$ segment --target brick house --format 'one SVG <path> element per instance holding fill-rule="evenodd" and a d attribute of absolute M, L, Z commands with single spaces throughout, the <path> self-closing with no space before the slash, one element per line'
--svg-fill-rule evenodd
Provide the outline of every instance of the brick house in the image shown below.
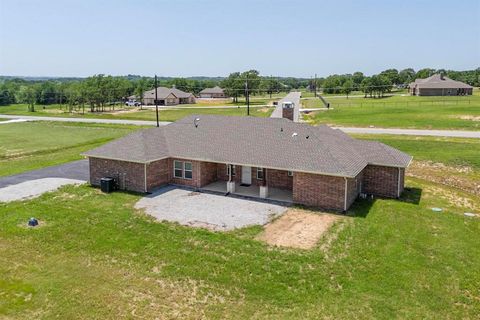
<path fill-rule="evenodd" d="M 211 99 L 222 99 L 227 98 L 227 96 L 224 91 L 225 90 L 219 87 L 220 86 L 216 86 L 212 88 L 206 88 L 199 92 L 199 96 L 200 98 Z"/>
<path fill-rule="evenodd" d="M 436 74 L 424 79 L 417 79 L 413 82 L 409 84 L 409 91 L 411 95 L 424 96 L 449 96 L 468 95 L 472 95 L 473 87 L 465 83 L 459 81 L 453 80 L 441 74 Z"/>
<path fill-rule="evenodd" d="M 164 87 L 158 87 L 156 94 L 158 100 L 158 104 L 167 106 L 169 105 L 188 104 L 192 104 L 196 103 L 195 97 L 192 93 L 188 93 L 178 89 L 174 87 L 170 88 Z M 155 89 L 153 89 L 148 91 L 144 92 L 142 103 L 145 105 L 155 105 Z"/>
<path fill-rule="evenodd" d="M 90 162 L 90 184 L 98 186 L 102 177 L 114 177 L 121 189 L 142 192 L 150 192 L 161 186 L 169 184 L 188 186 L 193 188 L 232 193 L 277 200 L 340 211 L 346 211 L 360 193 L 393 198 L 399 197 L 403 190 L 405 169 L 411 161 L 412 157 L 398 150 L 378 142 L 357 140 L 340 131 L 324 126 L 315 127 L 281 118 L 264 118 L 203 115 L 191 116 L 165 126 L 138 131 L 85 153 Z"/>

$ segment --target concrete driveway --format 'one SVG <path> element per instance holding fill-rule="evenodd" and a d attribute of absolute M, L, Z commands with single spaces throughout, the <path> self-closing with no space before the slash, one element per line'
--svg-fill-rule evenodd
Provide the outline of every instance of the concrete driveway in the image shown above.
<path fill-rule="evenodd" d="M 143 198 L 136 203 L 135 208 L 140 209 L 144 209 L 146 213 L 161 221 L 177 222 L 183 225 L 195 227 L 203 227 L 211 230 L 224 231 L 240 228 L 253 225 L 263 225 L 269 222 L 273 218 L 282 214 L 288 209 L 280 205 L 213 194 L 194 192 L 184 189 L 171 186 L 167 186 L 150 195 Z"/>

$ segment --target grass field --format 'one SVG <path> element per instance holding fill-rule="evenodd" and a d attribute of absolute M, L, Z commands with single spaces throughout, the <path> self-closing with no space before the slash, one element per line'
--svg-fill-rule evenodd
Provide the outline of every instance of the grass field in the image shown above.
<path fill-rule="evenodd" d="M 87 118 L 114 119 L 147 120 L 155 121 L 156 117 L 155 109 L 151 108 L 142 110 L 132 109 L 119 110 L 117 106 L 116 111 L 95 112 L 91 113 L 86 109 L 84 114 L 80 112 L 71 113 L 66 111 L 64 105 L 62 110 L 60 105 L 40 106 L 36 106 L 36 112 L 27 112 L 27 105 L 19 104 L 14 105 L 0 107 L 0 114 L 12 114 L 34 116 L 74 117 Z M 175 121 L 191 114 L 209 114 L 235 116 L 247 116 L 247 108 L 211 108 L 207 109 L 199 108 L 201 105 L 200 106 L 177 109 L 160 109 L 159 114 L 160 121 Z M 269 116 L 274 108 L 258 107 L 250 107 L 250 115 L 254 116 L 265 117 Z"/>
<path fill-rule="evenodd" d="M 480 130 L 480 94 L 471 96 L 459 97 L 426 97 L 404 96 L 393 96 L 381 99 L 361 98 L 327 98 L 331 105 L 331 110 L 314 112 L 303 117 L 313 123 L 322 123 L 346 126 L 366 127 L 370 126 L 381 127 L 436 129 L 451 129 Z M 310 99 L 302 100 L 303 108 L 311 108 L 324 107 L 320 99 Z"/>
<path fill-rule="evenodd" d="M 0 205 L 0 318 L 15 319 L 156 318 L 257 318 L 292 319 L 347 318 L 363 319 L 420 318 L 476 318 L 480 312 L 480 246 L 480 219 L 463 217 L 465 211 L 480 212 L 480 195 L 410 175 L 407 181 L 407 188 L 401 200 L 359 200 L 348 213 L 348 217 L 334 226 L 313 250 L 274 249 L 253 239 L 262 229 L 253 227 L 226 233 L 217 233 L 165 223 L 156 223 L 132 207 L 140 195 L 119 192 L 107 195 L 87 186 L 67 187 L 34 200 Z M 41 157 L 48 156 L 49 161 L 62 162 L 77 157 L 80 151 L 131 131 L 131 127 L 50 123 L 20 123 L 0 126 L 1 153 L 2 161 L 0 172 L 8 171 L 11 166 L 24 170 L 29 166 L 39 167 L 50 163 Z M 469 167 L 471 171 L 453 173 L 459 176 L 476 179 L 480 171 L 479 140 L 450 138 L 361 135 L 362 139 L 377 139 L 411 153 L 418 162 L 440 162 L 453 167 Z M 42 225 L 35 230 L 23 226 L 31 216 L 39 218 Z M 443 213 L 432 212 L 431 207 L 444 207 Z M 24 158 L 28 159 L 27 165 L 17 162 Z M 446 168 L 436 169 L 440 177 Z"/>
<path fill-rule="evenodd" d="M 122 136 L 139 128 L 138 126 L 115 125 L 63 123 L 55 122 L 28 122 L 26 123 L 16 123 L 0 125 L 0 176 L 9 175 L 48 166 L 75 160 L 81 158 L 80 153 L 100 145 L 115 138 Z"/>

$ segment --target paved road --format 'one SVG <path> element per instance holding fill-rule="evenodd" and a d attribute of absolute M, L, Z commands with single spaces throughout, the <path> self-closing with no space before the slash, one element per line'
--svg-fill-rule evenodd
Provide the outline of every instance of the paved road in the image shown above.
<path fill-rule="evenodd" d="M 12 185 L 14 185 L 28 181 L 45 178 L 62 178 L 80 180 L 85 181 L 89 181 L 89 169 L 88 160 L 84 159 L 63 164 L 44 168 L 10 176 L 0 178 L 0 189 Z"/>
<path fill-rule="evenodd" d="M 452 137 L 471 138 L 480 138 L 480 131 L 443 130 L 428 130 L 416 129 L 372 128 L 341 127 L 340 127 L 335 127 L 347 133 L 372 134 L 382 134 L 405 135 L 432 136 Z M 41 117 L 16 115 L 6 115 L 0 114 L 0 118 L 36 120 L 45 121 L 58 121 L 77 122 L 100 123 L 124 124 L 152 126 L 156 125 L 155 121 L 130 120 L 102 119 L 78 118 Z M 170 122 L 160 122 L 160 125 L 165 125 Z"/>
<path fill-rule="evenodd" d="M 20 119 L 40 121 L 49 121 L 72 122 L 93 123 L 116 124 L 121 124 L 144 125 L 156 125 L 156 121 L 136 120 L 110 119 L 81 118 L 54 117 L 40 116 L 11 115 L 6 115 L 0 114 L 0 118 L 11 119 Z M 164 125 L 170 123 L 161 121 L 159 125 Z"/>
<path fill-rule="evenodd" d="M 383 128 L 366 128 L 344 127 L 333 127 L 339 129 L 347 133 L 370 134 L 384 134 L 403 135 L 426 136 L 456 137 L 467 138 L 480 138 L 480 131 L 471 131 L 449 130 L 432 130 L 410 129 L 393 129 Z"/>

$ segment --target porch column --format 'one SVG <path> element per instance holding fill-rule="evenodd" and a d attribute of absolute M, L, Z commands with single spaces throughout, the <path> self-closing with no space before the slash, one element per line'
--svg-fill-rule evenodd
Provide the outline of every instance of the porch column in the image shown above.
<path fill-rule="evenodd" d="M 232 174 L 233 166 L 230 164 L 228 164 L 228 175 L 227 188 L 227 192 L 232 193 L 236 192 L 235 191 L 235 181 L 232 181 Z"/>
<path fill-rule="evenodd" d="M 268 192 L 267 175 L 267 169 L 265 168 L 262 169 L 263 175 L 263 179 L 262 184 L 259 188 L 259 193 L 260 198 L 267 198 L 268 196 Z"/>

